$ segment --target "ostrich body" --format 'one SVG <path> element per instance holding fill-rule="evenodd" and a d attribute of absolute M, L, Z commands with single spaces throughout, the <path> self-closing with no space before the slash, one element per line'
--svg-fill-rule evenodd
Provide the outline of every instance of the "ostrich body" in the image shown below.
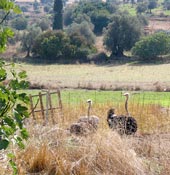
<path fill-rule="evenodd" d="M 87 100 L 88 106 L 87 116 L 83 116 L 78 119 L 77 123 L 72 124 L 70 128 L 70 132 L 73 133 L 82 135 L 80 134 L 83 134 L 93 132 L 97 130 L 99 122 L 99 118 L 98 117 L 93 115 L 91 117 L 90 113 L 92 104 L 92 100 L 88 99 L 90 100 Z"/>
<path fill-rule="evenodd" d="M 109 110 L 107 116 L 107 120 L 109 127 L 113 129 L 113 130 L 117 130 L 119 134 L 123 135 L 124 134 L 129 135 L 134 134 L 137 130 L 137 120 L 136 122 L 135 118 L 131 117 L 128 111 L 128 103 L 129 95 L 130 94 L 126 93 L 123 95 L 126 96 L 125 107 L 125 109 L 127 113 L 127 115 L 118 115 L 118 117 L 115 113 L 115 109 L 113 109 L 113 108 Z"/>

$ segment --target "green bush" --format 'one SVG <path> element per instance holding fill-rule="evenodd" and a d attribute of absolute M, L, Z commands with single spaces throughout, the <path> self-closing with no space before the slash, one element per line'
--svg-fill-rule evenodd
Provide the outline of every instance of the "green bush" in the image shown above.
<path fill-rule="evenodd" d="M 169 34 L 167 34 L 163 32 L 159 32 L 149 36 L 144 37 L 144 38 L 137 42 L 133 48 L 132 49 L 132 55 L 135 56 L 139 57 L 140 60 L 146 60 L 150 61 L 155 59 L 157 57 L 161 55 L 163 55 L 169 53 L 170 49 L 170 38 Z"/>
<path fill-rule="evenodd" d="M 48 31 L 46 32 L 41 34 L 36 40 L 33 46 L 33 47 L 32 51 L 35 56 L 39 56 L 42 58 L 46 60 L 51 60 L 55 61 L 61 59 L 64 61 L 65 60 L 70 60 L 81 59 L 83 56 L 83 60 L 91 51 L 93 51 L 96 49 L 92 46 L 94 45 L 89 44 L 85 38 L 83 36 L 76 32 L 69 35 L 62 31 Z M 81 56 L 81 57 L 78 56 L 82 55 Z"/>
<path fill-rule="evenodd" d="M 28 21 L 27 20 L 25 17 L 19 16 L 21 17 L 16 17 L 15 19 L 11 21 L 11 26 L 15 29 L 19 30 L 23 30 L 27 28 Z"/>
<path fill-rule="evenodd" d="M 65 33 L 61 31 L 47 31 L 39 36 L 36 40 L 33 46 L 32 53 L 33 51 L 33 54 L 40 56 L 44 58 L 53 59 L 55 60 L 58 57 L 62 56 L 63 51 L 65 44 L 69 42 L 69 39 Z"/>
<path fill-rule="evenodd" d="M 77 5 L 69 7 L 66 8 L 64 14 L 64 23 L 65 25 L 69 25 L 74 22 L 76 22 L 76 18 L 80 15 L 87 15 L 90 19 L 92 23 L 94 26 L 94 33 L 97 34 L 102 34 L 103 30 L 103 28 L 107 26 L 113 13 L 114 13 L 117 11 L 117 7 L 111 3 L 99 1 L 95 1 L 89 2 L 91 1 L 85 1 L 87 2 L 80 1 Z M 81 17 L 82 21 L 80 22 L 84 22 L 84 19 L 82 18 Z"/>
<path fill-rule="evenodd" d="M 89 26 L 89 23 L 85 21 L 84 22 L 77 24 L 79 23 L 74 23 L 69 26 L 66 31 L 69 35 L 73 35 L 73 34 L 77 33 L 83 37 L 84 38 L 84 42 L 83 43 L 85 42 L 89 44 L 90 45 L 94 44 L 95 42 L 95 37 L 96 39 L 95 35 L 91 29 L 91 26 Z"/>

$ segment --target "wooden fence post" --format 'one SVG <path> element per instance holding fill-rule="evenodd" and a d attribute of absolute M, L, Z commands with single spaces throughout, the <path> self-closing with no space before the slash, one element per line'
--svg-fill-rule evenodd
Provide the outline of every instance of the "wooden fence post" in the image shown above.
<path fill-rule="evenodd" d="M 31 108 L 31 112 L 34 120 L 36 120 L 34 110 L 32 97 L 33 96 L 29 95 Z"/>
<path fill-rule="evenodd" d="M 64 122 L 64 116 L 63 118 L 62 107 L 63 109 L 61 98 L 61 94 L 59 90 L 60 89 L 57 89 L 58 99 L 59 104 L 60 114 L 62 118 L 62 122 Z"/>
<path fill-rule="evenodd" d="M 39 92 L 39 96 L 40 102 L 41 111 L 43 118 L 44 121 L 45 119 L 44 108 L 43 103 L 42 96 L 41 92 Z"/>
<path fill-rule="evenodd" d="M 48 99 L 51 112 L 51 116 L 53 124 L 55 124 L 54 115 L 54 113 L 51 99 L 51 95 L 48 90 Z"/>

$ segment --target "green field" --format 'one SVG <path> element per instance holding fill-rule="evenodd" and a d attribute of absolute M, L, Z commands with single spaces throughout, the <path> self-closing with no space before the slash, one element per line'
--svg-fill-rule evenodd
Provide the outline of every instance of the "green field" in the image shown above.
<path fill-rule="evenodd" d="M 121 94 L 125 92 L 119 91 L 107 91 L 87 90 L 61 90 L 61 95 L 63 104 L 72 104 L 74 105 L 82 103 L 86 103 L 87 98 L 88 99 L 92 99 L 94 104 L 102 104 L 111 103 L 116 104 L 123 103 L 125 99 L 125 97 Z M 158 104 L 165 107 L 169 107 L 170 105 L 170 92 L 144 92 L 141 91 L 137 92 L 129 92 L 130 94 L 129 104 Z M 37 94 L 41 91 L 38 90 L 30 90 L 26 92 L 29 94 L 35 95 Z M 56 96 L 52 95 L 53 104 L 56 100 Z M 34 103 L 36 102 L 36 98 L 35 97 Z M 44 99 L 45 101 L 45 96 Z"/>

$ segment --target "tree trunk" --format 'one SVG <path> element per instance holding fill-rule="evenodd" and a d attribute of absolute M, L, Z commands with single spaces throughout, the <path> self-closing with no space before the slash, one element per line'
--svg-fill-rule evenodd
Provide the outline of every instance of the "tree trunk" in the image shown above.
<path fill-rule="evenodd" d="M 30 49 L 27 49 L 27 53 L 25 57 L 28 58 L 26 57 L 30 57 Z"/>

